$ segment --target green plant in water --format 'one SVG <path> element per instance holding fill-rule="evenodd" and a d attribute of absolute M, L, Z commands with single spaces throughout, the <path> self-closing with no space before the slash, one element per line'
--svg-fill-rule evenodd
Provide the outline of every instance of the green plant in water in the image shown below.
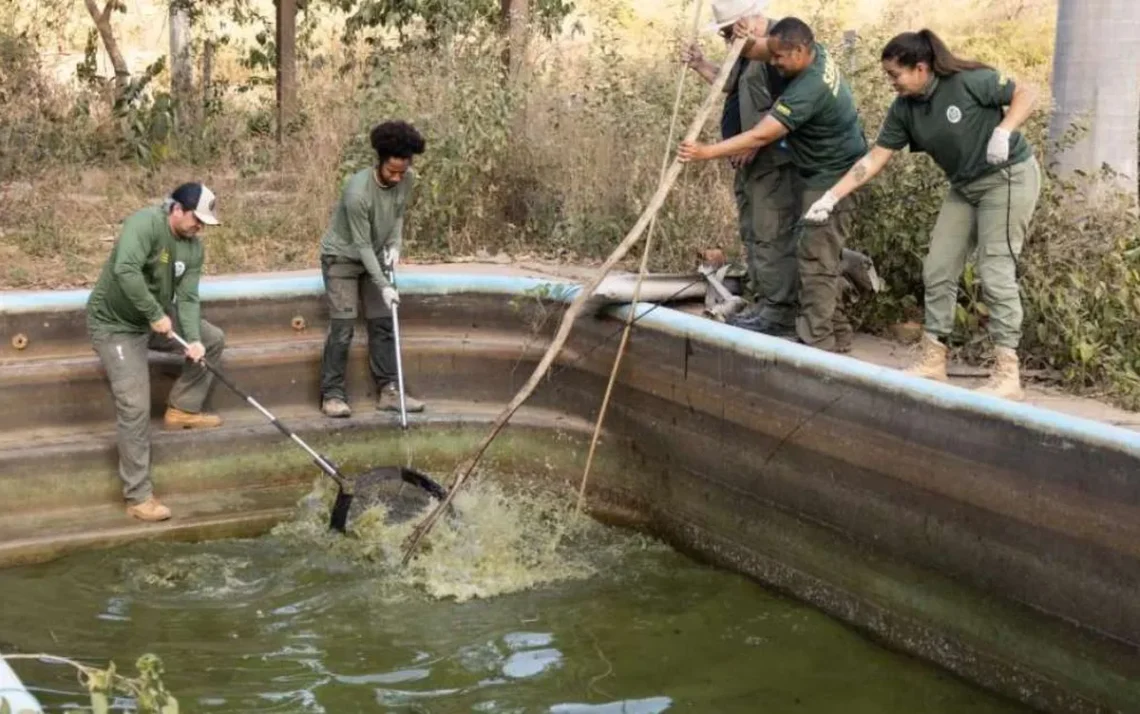
<path fill-rule="evenodd" d="M 113 661 L 104 670 L 69 659 L 47 654 L 0 655 L 3 660 L 36 660 L 68 665 L 76 669 L 81 685 L 89 692 L 93 714 L 109 714 L 111 697 L 117 694 L 131 697 L 136 702 L 138 714 L 179 714 L 178 701 L 167 689 L 162 680 L 164 666 L 158 656 L 149 653 L 141 656 L 135 663 L 136 676 L 129 677 L 119 673 Z M 6 700 L 0 700 L 0 714 L 15 714 Z"/>

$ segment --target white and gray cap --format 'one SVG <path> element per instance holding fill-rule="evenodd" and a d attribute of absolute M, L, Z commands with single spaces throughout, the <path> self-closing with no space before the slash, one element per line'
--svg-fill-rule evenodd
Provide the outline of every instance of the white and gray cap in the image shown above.
<path fill-rule="evenodd" d="M 214 193 L 203 184 L 195 182 L 181 184 L 171 194 L 169 200 L 179 203 L 184 210 L 192 211 L 201 222 L 208 225 L 217 225 L 221 224 L 215 213 L 217 199 Z"/>

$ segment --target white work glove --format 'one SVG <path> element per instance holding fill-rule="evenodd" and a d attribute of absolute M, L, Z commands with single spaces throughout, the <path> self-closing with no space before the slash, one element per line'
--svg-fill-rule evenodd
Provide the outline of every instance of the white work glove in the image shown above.
<path fill-rule="evenodd" d="M 387 265 L 391 268 L 395 268 L 399 261 L 399 255 L 400 253 L 399 248 L 393 247 L 388 247 L 383 250 L 383 259 L 386 265 Z"/>
<path fill-rule="evenodd" d="M 993 132 L 987 146 L 987 152 L 986 156 L 988 163 L 995 165 L 1001 164 L 1007 161 L 1009 157 L 1010 145 L 1010 131 L 997 126 Z"/>
<path fill-rule="evenodd" d="M 188 359 L 194 362 L 200 362 L 205 355 L 205 349 L 203 344 L 199 341 L 189 343 L 189 347 L 185 350 L 185 354 Z"/>
<path fill-rule="evenodd" d="M 399 305 L 399 295 L 394 287 L 389 286 L 389 287 L 382 288 L 381 293 L 382 299 L 385 305 L 390 310 L 394 304 Z"/>
<path fill-rule="evenodd" d="M 826 223 L 829 219 L 833 210 L 839 199 L 829 190 L 809 208 L 803 217 L 803 222 L 815 225 L 820 225 Z"/>

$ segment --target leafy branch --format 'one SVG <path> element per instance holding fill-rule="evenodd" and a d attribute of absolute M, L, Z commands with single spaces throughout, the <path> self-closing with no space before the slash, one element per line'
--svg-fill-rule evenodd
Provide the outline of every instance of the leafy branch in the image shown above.
<path fill-rule="evenodd" d="M 137 677 L 128 677 L 118 673 L 113 662 L 105 669 L 90 666 L 70 659 L 47 654 L 0 655 L 2 660 L 35 660 L 67 665 L 76 669 L 79 682 L 90 694 L 92 714 L 108 714 L 110 710 L 110 698 L 116 694 L 128 696 L 136 700 L 139 714 L 178 714 L 179 708 L 177 700 L 166 688 L 162 680 L 164 669 L 162 662 L 155 654 L 144 654 L 136 662 Z M 0 701 L 0 714 L 11 714 L 7 701 Z"/>

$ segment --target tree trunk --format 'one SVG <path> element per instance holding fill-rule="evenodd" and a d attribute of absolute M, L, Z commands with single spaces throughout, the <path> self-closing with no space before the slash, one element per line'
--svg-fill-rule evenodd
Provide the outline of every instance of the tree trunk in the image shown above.
<path fill-rule="evenodd" d="M 508 80 L 517 80 L 525 64 L 526 48 L 529 32 L 529 0 L 500 0 L 500 28 L 507 45 L 502 54 L 502 60 L 504 77 Z"/>
<path fill-rule="evenodd" d="M 179 0 L 170 4 L 169 15 L 170 31 L 169 36 L 170 52 L 171 94 L 175 101 L 179 119 L 186 118 L 192 122 L 196 107 L 193 97 L 193 69 L 190 50 L 191 34 L 190 16 L 185 4 Z"/>
<path fill-rule="evenodd" d="M 1116 188 L 1137 197 L 1138 151 L 1138 128 L 1140 124 L 1140 3 L 1135 0 L 1059 0 L 1052 86 L 1055 103 L 1050 129 L 1050 143 L 1058 142 L 1075 122 L 1088 128 L 1074 146 L 1060 151 L 1054 148 L 1049 162 L 1063 176 L 1077 171 L 1096 175 L 1105 164 L 1118 174 L 1118 180 L 1102 188 Z"/>
<path fill-rule="evenodd" d="M 119 48 L 115 38 L 110 20 L 115 4 L 115 0 L 109 0 L 101 11 L 95 0 L 84 0 L 86 8 L 91 16 L 110 59 L 114 70 L 117 95 L 121 95 L 129 82 L 130 74 L 126 61 Z"/>
<path fill-rule="evenodd" d="M 277 89 L 277 141 L 282 142 L 287 132 L 288 125 L 294 115 L 296 99 L 296 69 L 295 50 L 296 28 L 296 0 L 277 0 L 277 65 L 276 69 Z"/>

